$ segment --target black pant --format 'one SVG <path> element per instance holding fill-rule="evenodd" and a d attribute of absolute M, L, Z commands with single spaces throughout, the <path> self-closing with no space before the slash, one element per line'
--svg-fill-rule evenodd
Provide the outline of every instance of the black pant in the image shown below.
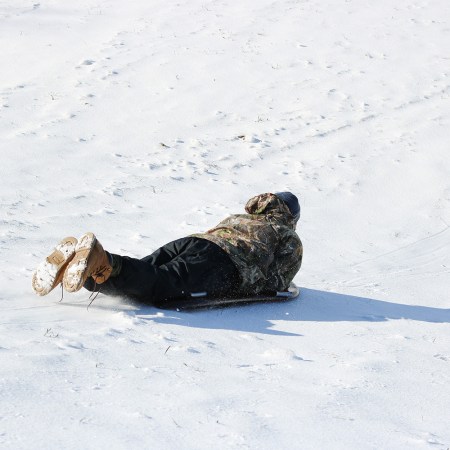
<path fill-rule="evenodd" d="M 160 248 L 150 255 L 140 260 L 124 256 L 113 255 L 113 258 L 120 258 L 122 265 L 119 275 L 110 277 L 104 284 L 96 285 L 92 278 L 88 278 L 84 286 L 89 291 L 99 290 L 103 294 L 125 296 L 137 299 L 142 302 L 152 304 L 160 303 L 167 299 L 179 299 L 190 297 L 190 293 L 207 292 L 209 297 L 231 297 L 237 295 L 240 279 L 237 269 L 225 251 L 215 244 L 207 240 L 193 237 L 186 237 L 169 243 Z"/>

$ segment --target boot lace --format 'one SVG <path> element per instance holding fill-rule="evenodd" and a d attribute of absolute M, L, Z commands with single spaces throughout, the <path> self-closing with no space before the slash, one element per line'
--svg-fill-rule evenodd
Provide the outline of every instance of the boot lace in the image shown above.
<path fill-rule="evenodd" d="M 94 278 L 95 283 L 94 286 L 94 287 L 92 292 L 89 297 L 89 300 L 91 300 L 87 307 L 87 310 L 89 310 L 89 308 L 94 301 L 97 297 L 98 295 L 101 291 L 101 285 L 98 289 L 98 291 L 96 291 L 97 286 L 98 286 Z"/>

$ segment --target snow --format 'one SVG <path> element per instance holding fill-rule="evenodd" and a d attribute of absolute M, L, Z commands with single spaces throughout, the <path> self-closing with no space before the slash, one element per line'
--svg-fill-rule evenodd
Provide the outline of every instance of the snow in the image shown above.
<path fill-rule="evenodd" d="M 0 269 L 0 447 L 6 449 L 127 449 L 131 448 L 182 449 L 448 449 L 450 445 L 450 187 L 448 145 L 450 118 L 450 4 L 445 0 L 353 1 L 271 0 L 233 2 L 229 0 L 152 1 L 82 0 L 77 2 L 2 0 L 0 4 L 1 69 L 0 74 Z M 302 289 L 299 301 L 196 312 L 165 311 L 99 295 L 90 308 L 88 291 L 63 295 L 58 288 L 45 297 L 37 297 L 30 288 L 33 271 L 62 237 L 92 231 L 110 252 L 142 257 L 172 239 L 211 228 L 228 214 L 242 212 L 246 200 L 257 193 L 291 190 L 301 198 L 302 216 L 298 229 L 305 250 L 304 265 L 294 280 Z"/>

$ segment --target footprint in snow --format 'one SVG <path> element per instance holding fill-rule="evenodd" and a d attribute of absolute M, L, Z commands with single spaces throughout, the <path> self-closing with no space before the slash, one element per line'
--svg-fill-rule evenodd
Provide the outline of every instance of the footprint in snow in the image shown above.
<path fill-rule="evenodd" d="M 271 362 L 282 362 L 291 360 L 308 361 L 312 361 L 303 358 L 295 354 L 292 350 L 284 349 L 279 349 L 273 348 L 275 349 L 269 349 L 260 355 L 265 359 L 271 360 Z"/>
<path fill-rule="evenodd" d="M 69 341 L 67 342 L 58 344 L 58 348 L 63 349 L 61 350 L 70 349 L 83 350 L 87 348 L 80 342 L 73 341 Z"/>

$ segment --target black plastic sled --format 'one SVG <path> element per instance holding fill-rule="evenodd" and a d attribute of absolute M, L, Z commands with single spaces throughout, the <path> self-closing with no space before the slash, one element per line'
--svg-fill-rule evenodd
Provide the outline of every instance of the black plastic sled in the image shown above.
<path fill-rule="evenodd" d="M 167 300 L 163 302 L 159 302 L 154 305 L 161 309 L 180 310 L 184 310 L 207 309 L 248 304 L 260 302 L 282 302 L 294 300 L 298 298 L 300 294 L 300 289 L 292 282 L 287 291 L 268 293 L 262 293 L 257 295 L 238 298 L 209 298 L 207 292 L 192 293 L 190 297 L 183 299 Z"/>

